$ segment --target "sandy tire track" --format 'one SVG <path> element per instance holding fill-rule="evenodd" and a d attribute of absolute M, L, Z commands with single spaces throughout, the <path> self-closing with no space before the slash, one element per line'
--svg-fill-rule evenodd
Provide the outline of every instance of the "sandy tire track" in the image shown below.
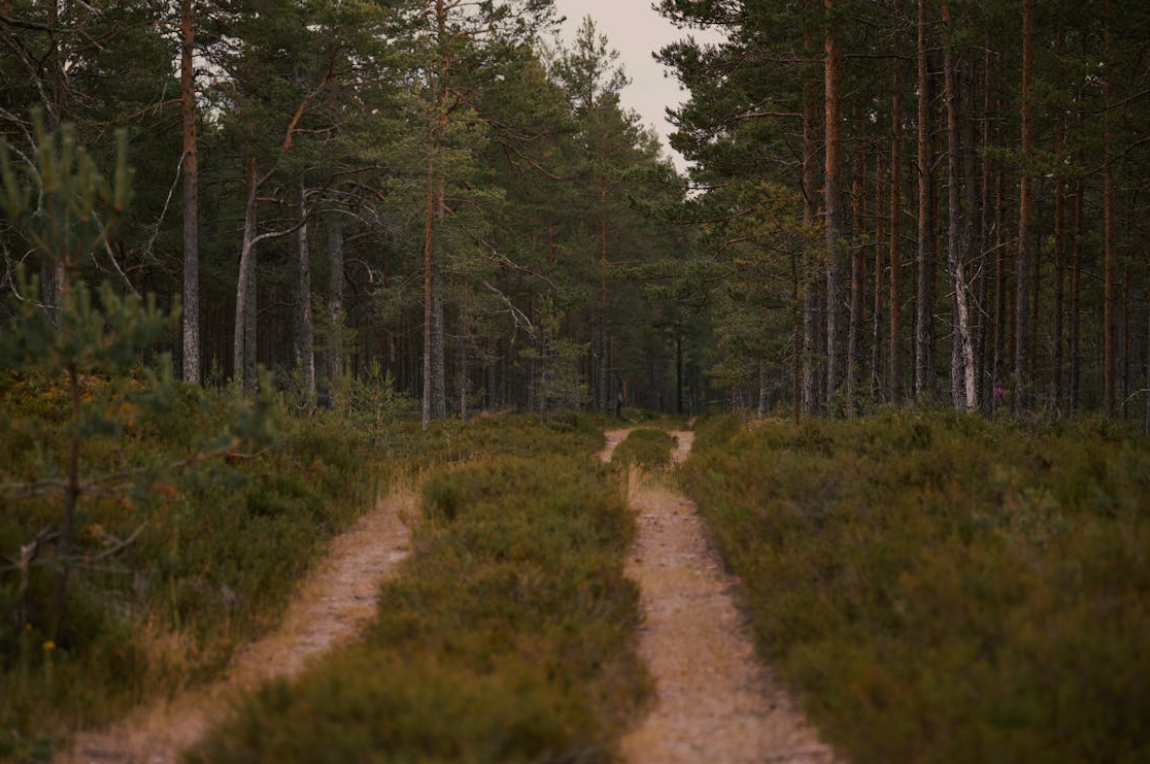
<path fill-rule="evenodd" d="M 604 433 L 606 441 L 604 448 L 599 454 L 599 458 L 603 463 L 607 463 L 611 461 L 615 450 L 627 437 L 634 428 L 626 428 L 624 429 L 611 430 Z"/>
<path fill-rule="evenodd" d="M 295 675 L 311 660 L 358 634 L 374 616 L 379 587 L 396 569 L 409 550 L 409 535 L 403 519 L 413 516 L 417 500 L 414 490 L 401 489 L 380 500 L 372 511 L 360 518 L 349 531 L 334 539 L 329 554 L 303 582 L 278 629 L 267 636 L 240 649 L 225 677 L 206 687 L 179 694 L 174 699 L 143 706 L 109 727 L 78 734 L 71 749 L 54 759 L 59 764 L 177 764 L 181 751 L 198 741 L 207 730 L 226 716 L 235 697 L 269 679 Z"/>
<path fill-rule="evenodd" d="M 622 740 L 622 759 L 629 764 L 764 764 L 828 764 L 836 760 L 831 749 L 822 743 L 782 687 L 757 660 L 746 623 L 731 594 L 738 582 L 723 571 L 692 501 L 676 491 L 647 483 L 635 488 L 630 503 L 639 512 L 637 537 L 627 564 L 627 573 L 639 584 L 645 619 L 638 650 L 655 680 L 658 694 L 651 712 Z M 678 441 L 673 461 L 680 465 L 690 454 L 694 432 L 672 432 Z"/>

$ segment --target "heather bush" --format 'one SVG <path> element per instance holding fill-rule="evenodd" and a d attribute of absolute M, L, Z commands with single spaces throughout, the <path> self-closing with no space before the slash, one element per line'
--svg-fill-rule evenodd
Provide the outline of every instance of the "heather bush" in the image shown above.
<path fill-rule="evenodd" d="M 1095 423 L 1030 425 L 947 412 L 917 416 L 893 413 L 847 422 L 770 420 L 739 427 L 727 418 L 704 425 L 682 482 L 700 506 L 741 586 L 762 653 L 801 689 L 806 706 L 828 738 L 853 762 L 1144 762 L 1150 753 L 1145 713 L 1150 706 L 1150 661 L 1144 648 L 1150 631 L 1150 522 L 1150 448 L 1142 436 Z"/>

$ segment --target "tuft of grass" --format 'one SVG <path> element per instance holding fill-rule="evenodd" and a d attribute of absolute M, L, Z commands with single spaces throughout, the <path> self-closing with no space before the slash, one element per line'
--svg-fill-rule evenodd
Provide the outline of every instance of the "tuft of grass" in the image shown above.
<path fill-rule="evenodd" d="M 640 428 L 632 431 L 628 436 L 617 448 L 612 460 L 622 464 L 632 464 L 649 471 L 667 467 L 671 461 L 671 452 L 675 445 L 675 438 L 661 430 L 650 428 Z"/>
<path fill-rule="evenodd" d="M 633 522 L 617 486 L 617 475 L 589 458 L 599 444 L 576 427 L 561 437 L 536 419 L 515 417 L 501 423 L 475 422 L 457 431 L 461 438 L 489 452 L 487 456 L 433 470 L 424 486 L 424 518 L 414 533 L 413 550 L 402 576 L 382 587 L 376 621 L 362 644 L 324 659 L 293 682 L 269 683 L 242 703 L 234 719 L 213 731 L 187 758 L 193 764 L 251 761 L 303 762 L 324 761 L 493 762 L 604 762 L 611 761 L 617 741 L 650 689 L 634 645 L 640 617 L 637 587 L 623 575 L 624 558 L 633 533 Z M 489 455 L 492 448 L 521 451 L 523 442 L 534 444 L 531 456 Z"/>
<path fill-rule="evenodd" d="M 770 420 L 741 427 L 728 418 L 705 423 L 680 479 L 699 504 L 731 568 L 739 575 L 760 649 L 803 693 L 806 706 L 828 739 L 851 761 L 908 763 L 1147 761 L 1150 741 L 1145 720 L 1150 701 L 1150 557 L 1150 446 L 1144 438 L 1094 423 L 1027 425 L 948 412 L 917 416 L 891 413 L 848 422 Z"/>

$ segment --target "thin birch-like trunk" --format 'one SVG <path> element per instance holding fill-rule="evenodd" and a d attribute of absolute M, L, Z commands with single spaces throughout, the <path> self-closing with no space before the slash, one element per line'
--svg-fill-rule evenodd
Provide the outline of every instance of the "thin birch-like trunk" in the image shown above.
<path fill-rule="evenodd" d="M 250 156 L 245 159 L 245 172 L 247 184 L 247 194 L 245 208 L 245 218 L 236 295 L 233 354 L 233 375 L 244 389 L 253 389 L 256 376 L 256 248 L 257 198 L 256 159 Z"/>
<path fill-rule="evenodd" d="M 314 350 L 314 325 L 312 312 L 311 293 L 310 256 L 308 226 L 307 193 L 304 176 L 301 171 L 299 178 L 299 222 L 297 230 L 297 295 L 295 355 L 297 368 L 303 375 L 306 391 L 309 397 L 314 397 L 316 390 L 316 380 Z"/>

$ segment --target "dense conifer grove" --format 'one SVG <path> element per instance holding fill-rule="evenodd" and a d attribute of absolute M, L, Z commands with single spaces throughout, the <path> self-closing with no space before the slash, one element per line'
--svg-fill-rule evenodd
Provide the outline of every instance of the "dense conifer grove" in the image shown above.
<path fill-rule="evenodd" d="M 53 317 L 73 281 L 106 282 L 120 296 L 155 294 L 161 309 L 182 306 L 181 321 L 144 361 L 170 351 L 178 378 L 205 385 L 255 386 L 261 364 L 302 408 L 324 404 L 354 380 L 390 386 L 420 406 L 424 422 L 480 409 L 647 408 L 691 413 L 709 405 L 847 416 L 886 403 L 939 404 L 989 413 L 1002 408 L 1067 415 L 1090 409 L 1150 424 L 1150 273 L 1146 257 L 1150 7 L 1140 0 L 973 2 L 962 0 L 660 0 L 659 11 L 683 27 L 682 41 L 655 52 L 686 88 L 672 143 L 691 165 L 684 177 L 620 96 L 629 80 L 590 17 L 570 44 L 556 42 L 557 13 L 548 0 L 467 3 L 453 0 L 217 0 L 119 3 L 14 0 L 0 8 L 0 125 L 13 184 L 36 173 L 36 112 L 50 134 L 67 124 L 109 177 L 116 164 L 115 130 L 125 129 L 135 192 L 127 215 L 89 251 L 65 263 L 44 250 L 10 214 L 0 216 L 4 317 L 13 320 L 29 302 Z M 696 42 L 698 28 L 722 32 L 722 43 Z M 43 193 L 31 201 L 30 219 L 45 216 Z"/>

